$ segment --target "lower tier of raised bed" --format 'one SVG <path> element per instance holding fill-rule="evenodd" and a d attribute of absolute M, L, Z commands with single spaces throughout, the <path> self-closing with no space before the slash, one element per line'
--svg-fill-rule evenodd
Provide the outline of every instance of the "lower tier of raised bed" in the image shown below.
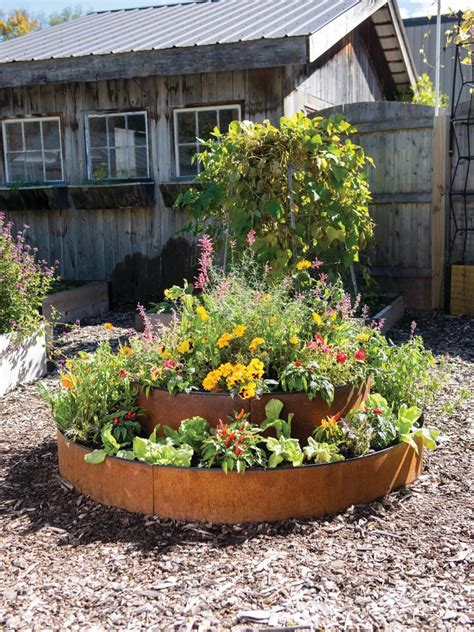
<path fill-rule="evenodd" d="M 58 434 L 59 473 L 78 491 L 105 505 L 164 518 L 229 524 L 245 522 L 286 520 L 293 518 L 317 517 L 341 511 L 353 505 L 366 504 L 382 497 L 401 486 L 412 483 L 421 473 L 423 466 L 423 445 L 417 438 L 418 454 L 407 444 L 402 443 L 364 457 L 323 465 L 309 465 L 263 470 L 248 470 L 241 474 L 234 472 L 226 474 L 221 469 L 182 468 L 170 466 L 157 466 L 111 457 L 100 464 L 89 464 L 83 457 L 89 452 L 87 448 L 66 440 L 63 435 Z"/>

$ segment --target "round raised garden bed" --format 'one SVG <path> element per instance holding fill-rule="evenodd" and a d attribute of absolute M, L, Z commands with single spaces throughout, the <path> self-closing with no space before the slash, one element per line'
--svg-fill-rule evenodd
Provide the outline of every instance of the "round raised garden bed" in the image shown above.
<path fill-rule="evenodd" d="M 159 466 L 110 457 L 100 464 L 89 464 L 83 458 L 91 450 L 67 440 L 58 432 L 59 473 L 78 491 L 105 505 L 166 518 L 231 524 L 243 522 L 284 520 L 292 518 L 316 517 L 341 511 L 352 505 L 369 503 L 404 485 L 412 483 L 421 473 L 423 465 L 423 447 L 421 441 L 416 439 L 419 449 L 418 455 L 408 444 L 402 443 L 364 457 L 323 465 L 309 465 L 263 470 L 248 470 L 243 473 L 231 472 L 226 474 L 220 469 L 183 468 L 170 466 Z"/>
<path fill-rule="evenodd" d="M 142 389 L 139 393 L 137 404 L 144 412 L 144 417 L 140 418 L 141 424 L 148 433 L 152 432 L 156 425 L 165 423 L 173 428 L 178 428 L 181 420 L 195 416 L 200 416 L 208 420 L 214 428 L 220 419 L 226 422 L 226 416 L 237 410 L 244 409 L 245 412 L 250 412 L 250 419 L 265 420 L 265 406 L 270 399 L 278 398 L 284 405 L 282 414 L 285 418 L 290 413 L 295 413 L 296 417 L 292 426 L 292 436 L 305 441 L 325 417 L 339 413 L 344 416 L 353 408 L 360 406 L 370 394 L 370 382 L 357 386 L 347 385 L 336 387 L 333 403 L 329 406 L 320 395 L 310 401 L 305 393 L 297 393 L 275 392 L 262 395 L 259 400 L 255 398 L 244 400 L 226 393 L 213 393 L 197 392 L 174 394 L 159 389 L 151 390 L 148 397 Z"/>

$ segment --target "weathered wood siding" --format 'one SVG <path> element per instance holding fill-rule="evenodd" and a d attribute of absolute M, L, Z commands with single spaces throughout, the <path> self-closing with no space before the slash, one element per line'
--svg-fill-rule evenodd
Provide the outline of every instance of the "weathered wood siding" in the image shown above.
<path fill-rule="evenodd" d="M 49 261 L 60 260 L 60 273 L 67 279 L 112 281 L 115 299 L 142 298 L 158 295 L 163 288 L 189 274 L 194 255 L 192 248 L 183 238 L 176 239 L 175 235 L 185 222 L 184 213 L 165 207 L 158 184 L 175 179 L 173 132 L 173 109 L 185 106 L 237 102 L 241 104 L 243 116 L 254 120 L 270 119 L 276 123 L 283 112 L 283 69 L 249 70 L 196 74 L 192 75 L 77 83 L 2 89 L 0 93 L 0 117 L 57 114 L 61 115 L 63 130 L 63 152 L 66 182 L 70 185 L 81 185 L 87 181 L 84 118 L 87 113 L 110 111 L 145 110 L 148 114 L 151 176 L 155 183 L 156 205 L 142 208 L 69 208 L 65 209 L 8 211 L 9 218 L 19 225 L 29 224 L 29 241 L 39 248 L 41 257 Z M 4 183 L 5 174 L 2 151 L 0 170 L 0 182 Z"/>
<path fill-rule="evenodd" d="M 315 111 L 335 105 L 350 103 L 382 100 L 384 96 L 379 77 L 372 63 L 367 46 L 367 39 L 363 35 L 363 28 L 353 31 L 322 58 L 311 64 L 298 67 L 290 66 L 286 68 L 285 114 L 288 115 L 301 110 Z"/>
<path fill-rule="evenodd" d="M 444 230 L 446 218 L 448 179 L 448 150 L 447 117 L 434 118 L 434 108 L 396 102 L 358 103 L 323 111 L 323 115 L 342 110 L 348 120 L 357 127 L 358 133 L 355 139 L 375 161 L 375 168 L 368 167 L 368 179 L 373 198 L 370 208 L 375 224 L 375 239 L 371 254 L 374 275 L 383 287 L 404 293 L 407 306 L 423 309 L 442 306 L 442 278 L 444 270 L 445 240 Z"/>

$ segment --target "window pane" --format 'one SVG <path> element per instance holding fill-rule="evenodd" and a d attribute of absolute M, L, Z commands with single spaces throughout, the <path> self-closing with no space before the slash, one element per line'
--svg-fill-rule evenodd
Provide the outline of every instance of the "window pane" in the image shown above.
<path fill-rule="evenodd" d="M 44 149 L 56 150 L 60 149 L 60 140 L 59 121 L 42 121 L 43 133 L 43 137 Z"/>
<path fill-rule="evenodd" d="M 192 176 L 197 175 L 197 161 L 191 164 L 192 158 L 196 152 L 196 145 L 191 145 L 179 146 L 179 172 L 181 177 L 188 176 Z"/>
<path fill-rule="evenodd" d="M 41 142 L 40 121 L 34 122 L 24 122 L 25 146 L 25 150 L 41 150 Z"/>
<path fill-rule="evenodd" d="M 126 147 L 118 147 L 120 148 L 110 150 L 110 161 L 111 177 L 117 178 L 124 179 L 129 177 L 128 172 L 128 160 L 130 149 Z"/>
<path fill-rule="evenodd" d="M 137 177 L 144 178 L 148 177 L 147 160 L 147 147 L 139 147 L 132 151 L 129 157 L 130 159 L 129 167 L 130 171 L 129 173 L 129 177 Z"/>
<path fill-rule="evenodd" d="M 7 139 L 7 151 L 23 151 L 22 128 L 21 123 L 7 123 L 5 127 Z"/>
<path fill-rule="evenodd" d="M 109 137 L 109 146 L 121 147 L 126 146 L 134 142 L 130 143 L 128 137 L 126 129 L 126 119 L 123 115 L 121 116 L 112 116 L 107 118 L 108 123 Z M 132 136 L 133 138 L 133 131 Z"/>
<path fill-rule="evenodd" d="M 227 133 L 230 122 L 234 120 L 239 120 L 239 109 L 226 109 L 219 111 L 219 128 L 222 133 Z"/>
<path fill-rule="evenodd" d="M 205 140 L 209 139 L 213 130 L 217 125 L 217 111 L 202 111 L 198 112 L 198 137 Z"/>
<path fill-rule="evenodd" d="M 190 111 L 188 112 L 182 112 L 177 114 L 177 124 L 178 142 L 193 142 L 197 135 L 195 119 L 195 111 Z"/>
<path fill-rule="evenodd" d="M 91 152 L 91 174 L 92 178 L 97 180 L 104 179 L 109 177 L 108 173 L 108 169 L 107 150 L 103 149 L 93 149 Z"/>
<path fill-rule="evenodd" d="M 26 153 L 26 178 L 28 182 L 44 182 L 43 163 L 43 156 L 41 151 L 30 151 Z"/>
<path fill-rule="evenodd" d="M 138 114 L 136 115 L 128 115 L 128 128 L 130 133 L 131 145 L 146 146 L 146 123 L 144 114 Z"/>
<path fill-rule="evenodd" d="M 89 129 L 90 147 L 104 147 L 107 145 L 106 130 L 106 117 L 89 117 L 88 121 Z"/>
<path fill-rule="evenodd" d="M 8 173 L 8 182 L 26 182 L 25 165 L 25 153 L 7 153 Z"/>
<path fill-rule="evenodd" d="M 61 159 L 59 151 L 45 151 L 44 156 L 46 175 L 46 181 L 58 180 L 62 180 Z"/>

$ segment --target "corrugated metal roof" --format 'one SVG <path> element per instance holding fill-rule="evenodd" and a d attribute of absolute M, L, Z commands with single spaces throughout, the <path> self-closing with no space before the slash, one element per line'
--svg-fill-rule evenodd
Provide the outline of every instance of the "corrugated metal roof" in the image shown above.
<path fill-rule="evenodd" d="M 234 42 L 310 35 L 316 32 L 349 9 L 365 0 L 221 0 L 204 2 L 92 13 L 70 22 L 23 36 L 0 44 L 0 63 L 77 57 L 173 48 L 222 44 Z"/>

